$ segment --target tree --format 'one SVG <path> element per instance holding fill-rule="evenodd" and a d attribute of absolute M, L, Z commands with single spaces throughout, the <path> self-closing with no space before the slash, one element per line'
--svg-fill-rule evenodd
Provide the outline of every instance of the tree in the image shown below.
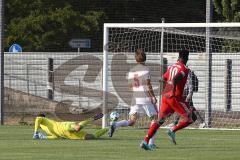
<path fill-rule="evenodd" d="M 32 1 L 26 0 L 6 0 L 5 18 L 6 22 L 5 41 L 5 52 L 13 42 L 19 43 L 22 46 L 24 51 L 72 51 L 68 44 L 69 40 L 73 38 L 91 38 L 91 49 L 82 51 L 102 51 L 102 47 L 103 23 L 151 23 L 161 23 L 161 18 L 164 17 L 167 22 L 205 22 L 205 0 L 192 1 L 180 0 L 170 0 L 166 1 L 154 0 L 150 2 L 146 0 L 98 0 L 36 0 Z"/>
<path fill-rule="evenodd" d="M 101 29 L 102 23 L 105 16 L 103 12 L 99 11 L 86 11 L 85 13 L 81 13 L 78 11 L 73 9 L 72 5 L 63 0 L 59 0 L 57 3 L 53 0 L 40 0 L 32 1 L 32 3 L 29 3 L 25 0 L 13 0 L 9 1 L 6 1 L 6 13 L 7 19 L 5 46 L 5 51 L 12 44 L 15 42 L 20 44 L 23 47 L 24 51 L 57 51 L 72 50 L 68 44 L 69 40 L 73 38 L 88 38 L 96 35 Z"/>
<path fill-rule="evenodd" d="M 240 22 L 240 0 L 214 0 L 214 4 L 215 10 L 220 17 L 221 22 L 222 21 L 229 22 Z"/>
<path fill-rule="evenodd" d="M 240 22 L 240 0 L 214 0 L 214 4 L 215 10 L 219 17 L 219 20 L 222 22 Z M 230 52 L 238 52 L 240 51 L 238 47 L 240 44 L 239 40 L 235 39 L 226 39 L 222 41 L 220 46 L 222 46 L 223 47 L 219 48 L 220 51 L 229 53 Z M 221 35 L 225 35 L 227 31 L 229 37 L 239 37 L 239 29 L 237 28 L 222 28 L 218 30 L 218 34 Z"/>

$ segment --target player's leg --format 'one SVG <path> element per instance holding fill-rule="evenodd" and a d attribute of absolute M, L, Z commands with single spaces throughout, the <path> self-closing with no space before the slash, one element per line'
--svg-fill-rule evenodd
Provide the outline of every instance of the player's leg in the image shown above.
<path fill-rule="evenodd" d="M 94 121 L 99 119 L 103 117 L 103 115 L 104 114 L 101 113 L 97 114 L 94 116 L 78 123 L 74 122 L 70 122 L 71 124 L 71 128 L 70 126 L 69 131 L 78 131 L 85 127 L 86 126 Z"/>
<path fill-rule="evenodd" d="M 78 123 L 74 122 L 64 122 L 63 128 L 65 129 L 63 130 L 69 131 L 65 133 L 65 137 L 69 139 L 92 139 L 97 138 L 104 134 L 108 131 L 108 128 L 105 128 L 98 131 L 94 134 L 89 134 L 87 133 L 83 130 L 82 129 L 86 126 L 94 121 L 99 119 L 102 118 L 103 114 L 100 113 L 100 114 L 95 115 L 95 116 L 85 120 Z"/>
<path fill-rule="evenodd" d="M 180 120 L 180 116 L 176 113 L 174 113 L 173 116 L 173 122 L 168 125 L 168 127 L 172 127 L 178 124 L 179 120 Z"/>
<path fill-rule="evenodd" d="M 166 117 L 167 117 L 173 113 L 174 111 L 170 108 L 166 102 L 166 97 L 163 97 L 162 99 L 161 108 L 160 106 L 159 116 L 158 120 L 153 123 L 148 130 L 147 134 L 144 138 L 144 140 L 140 145 L 140 147 L 146 150 L 151 150 L 151 147 L 148 146 L 149 141 L 154 135 L 158 129 L 165 121 Z"/>
<path fill-rule="evenodd" d="M 93 134 L 89 134 L 87 133 L 84 138 L 84 140 L 86 140 L 97 139 L 103 135 L 108 132 L 108 128 L 103 128 L 105 129 L 101 129 L 97 131 Z"/>
<path fill-rule="evenodd" d="M 158 148 L 155 143 L 155 141 L 157 134 L 157 130 L 154 135 L 149 139 L 149 141 L 148 145 L 153 149 L 154 149 Z M 151 126 L 152 125 L 153 125 L 155 121 L 153 119 L 151 122 L 150 128 Z"/>
<path fill-rule="evenodd" d="M 109 129 L 109 132 L 108 133 L 109 137 L 113 137 L 112 136 L 114 132 L 117 128 L 122 127 L 133 126 L 137 120 L 138 118 L 139 107 L 141 106 L 138 105 L 134 105 L 136 106 L 132 106 L 130 109 L 129 115 L 129 119 L 127 120 L 123 120 L 115 122 L 113 122 L 115 121 L 111 122 Z"/>
<path fill-rule="evenodd" d="M 170 128 L 169 128 L 168 132 L 168 136 L 170 137 L 172 141 L 176 146 L 177 143 L 176 142 L 175 133 L 176 131 L 181 129 L 187 126 L 197 120 L 197 117 L 195 113 L 189 108 L 188 103 L 182 103 L 184 102 L 180 103 L 183 107 L 183 108 L 186 112 L 185 114 L 184 111 L 180 109 L 179 110 L 180 106 L 176 111 L 183 117 L 183 120 L 176 125 Z M 181 113 L 183 114 L 180 114 Z M 189 116 L 186 116 L 187 115 Z"/>
<path fill-rule="evenodd" d="M 196 115 L 196 119 L 200 119 L 198 120 L 200 121 L 199 128 L 204 128 L 206 125 L 203 118 L 197 109 L 192 105 L 192 106 L 190 104 L 191 109 L 192 108 L 192 112 Z M 193 120 L 194 120 L 194 119 L 193 118 Z"/>
<path fill-rule="evenodd" d="M 158 129 L 165 121 L 166 117 L 167 117 L 173 113 L 173 111 L 166 102 L 166 97 L 163 97 L 162 100 L 162 104 L 160 108 L 158 120 L 153 123 L 150 127 L 147 134 L 144 139 L 147 143 L 148 143 L 151 137 L 155 134 Z"/>
<path fill-rule="evenodd" d="M 169 130 L 173 132 L 174 132 L 174 133 L 179 130 L 186 127 L 193 122 L 192 119 L 191 114 L 192 116 L 192 111 L 189 106 L 188 103 L 187 103 L 183 101 L 179 101 L 175 98 L 173 98 L 169 99 L 170 102 L 169 103 L 172 109 L 173 108 L 182 118 L 182 120 L 177 124 L 179 125 L 174 126 Z"/>
<path fill-rule="evenodd" d="M 133 126 L 136 122 L 138 118 L 139 115 L 138 114 L 140 110 L 141 105 L 135 105 L 131 107 L 130 110 L 129 114 L 129 118 L 128 120 L 124 120 L 116 122 L 115 124 L 117 128 L 120 127 Z"/>
<path fill-rule="evenodd" d="M 172 123 L 167 127 L 172 127 L 177 125 L 180 119 L 180 115 L 178 113 L 174 113 L 173 116 L 173 123 Z M 188 102 L 190 107 L 191 107 L 193 112 L 198 110 L 195 109 L 195 107 L 193 107 L 193 104 L 191 100 L 190 102 Z M 194 121 L 195 122 L 194 118 L 195 119 L 196 118 L 194 114 L 192 118 Z"/>
<path fill-rule="evenodd" d="M 171 138 L 172 142 L 176 145 L 176 141 L 175 134 L 176 131 L 181 129 L 196 121 L 197 117 L 196 115 L 189 106 L 187 102 L 179 102 L 178 104 L 178 102 L 174 104 L 175 110 L 177 113 L 177 114 L 182 116 L 183 118 L 183 120 L 177 124 L 170 128 L 169 128 L 168 132 L 168 136 Z M 173 101 L 175 99 L 174 97 Z M 171 104 L 173 104 L 172 102 Z M 179 104 L 181 105 L 178 105 Z M 179 117 L 180 119 L 180 116 Z"/>
<path fill-rule="evenodd" d="M 129 119 L 127 120 L 123 120 L 116 122 L 112 121 L 114 122 L 111 122 L 108 134 L 110 138 L 111 137 L 112 137 L 113 134 L 116 129 L 117 128 L 122 127 L 133 126 L 137 120 L 138 118 L 138 114 L 136 113 L 129 115 Z"/>
<path fill-rule="evenodd" d="M 180 119 L 180 116 L 178 114 L 174 114 L 173 118 L 174 120 L 173 124 L 174 122 L 174 125 L 177 125 Z"/>
<path fill-rule="evenodd" d="M 92 123 L 93 120 L 92 119 L 89 119 L 82 121 L 78 123 L 73 123 L 71 124 L 71 128 L 69 128 L 69 131 L 74 131 L 78 132 L 79 131 L 85 127 L 89 124 Z"/>
<path fill-rule="evenodd" d="M 172 128 L 177 125 L 178 125 L 178 123 L 180 119 L 180 117 L 178 113 L 176 111 L 173 115 L 174 122 L 167 126 L 169 127 L 167 134 L 168 132 L 168 135 L 172 141 L 174 145 L 175 144 L 176 145 L 175 131 L 174 133 L 172 130 Z M 192 111 L 192 117 L 193 121 L 195 121 L 197 117 L 196 116 Z"/>
<path fill-rule="evenodd" d="M 87 132 L 82 129 L 78 131 L 71 131 L 65 132 L 64 137 L 64 138 L 68 139 L 77 140 L 83 140 L 87 138 L 85 137 L 89 134 Z"/>
<path fill-rule="evenodd" d="M 86 134 L 84 138 L 84 140 L 87 140 L 96 139 L 94 135 L 92 134 Z"/>
<path fill-rule="evenodd" d="M 158 107 L 156 107 L 152 104 L 145 104 L 147 105 L 143 105 L 143 108 L 146 114 L 150 119 L 151 120 L 151 124 L 150 127 L 156 122 L 158 117 L 157 112 L 158 114 L 157 108 Z M 157 134 L 155 133 L 152 137 L 151 139 L 150 137 L 149 143 L 148 143 L 150 147 L 154 149 L 158 147 L 155 145 L 155 139 Z"/>
<path fill-rule="evenodd" d="M 182 119 L 177 125 L 170 128 L 169 129 L 167 133 L 168 133 L 168 135 L 174 144 L 176 145 L 176 141 L 175 134 L 176 131 L 181 129 L 187 126 L 193 122 L 191 118 L 191 113 L 192 113 L 190 108 L 188 104 L 188 103 L 185 102 L 177 99 L 176 97 L 172 97 L 167 99 L 167 102 L 172 109 L 179 114 L 182 118 Z"/>
<path fill-rule="evenodd" d="M 94 134 L 93 134 L 95 138 L 99 138 L 100 137 L 106 133 L 108 132 L 108 128 L 105 128 L 97 130 Z"/>
<path fill-rule="evenodd" d="M 160 117 L 157 122 L 154 122 L 150 127 L 148 130 L 147 135 L 145 136 L 143 141 L 141 142 L 140 147 L 146 150 L 151 150 L 155 149 L 153 148 L 152 147 L 149 143 L 150 139 L 154 136 L 159 128 L 165 121 L 165 119 L 167 116 L 168 115 L 164 115 L 166 116 L 164 119 L 164 117 Z"/>
<path fill-rule="evenodd" d="M 66 138 L 69 139 L 77 140 L 77 139 L 81 140 L 85 140 L 96 139 L 100 137 L 106 133 L 107 133 L 108 129 L 109 128 L 105 128 L 97 130 L 94 134 L 87 133 L 86 131 L 82 130 L 75 132 L 68 132 L 70 133 L 66 134 Z"/>

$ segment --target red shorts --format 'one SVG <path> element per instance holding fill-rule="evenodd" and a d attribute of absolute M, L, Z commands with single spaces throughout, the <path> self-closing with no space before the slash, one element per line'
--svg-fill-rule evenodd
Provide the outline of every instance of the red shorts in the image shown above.
<path fill-rule="evenodd" d="M 190 108 L 188 103 L 186 102 L 181 98 L 174 97 L 168 98 L 165 96 L 162 97 L 162 102 L 159 114 L 159 118 L 165 118 L 169 116 L 175 112 L 177 112 L 180 116 L 185 117 L 189 117 L 189 116 L 192 112 L 191 108 Z"/>

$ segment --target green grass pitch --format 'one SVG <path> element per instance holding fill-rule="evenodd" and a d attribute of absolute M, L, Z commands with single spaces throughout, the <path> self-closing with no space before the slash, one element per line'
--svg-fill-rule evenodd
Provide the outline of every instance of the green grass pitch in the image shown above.
<path fill-rule="evenodd" d="M 6 160 L 10 159 L 15 160 L 64 160 L 118 160 L 186 160 L 236 160 L 240 159 L 240 131 L 224 131 L 202 130 L 183 130 L 178 132 L 176 136 L 178 144 L 175 146 L 171 143 L 166 134 L 166 129 L 159 130 L 156 142 L 159 148 L 154 151 L 146 151 L 139 148 L 139 145 L 146 132 L 146 129 L 118 129 L 112 138 L 110 138 L 106 135 L 98 140 L 90 140 L 86 141 L 82 140 L 32 140 L 33 126 L 0 126 L 0 160 Z M 90 133 L 94 129 L 88 129 Z"/>

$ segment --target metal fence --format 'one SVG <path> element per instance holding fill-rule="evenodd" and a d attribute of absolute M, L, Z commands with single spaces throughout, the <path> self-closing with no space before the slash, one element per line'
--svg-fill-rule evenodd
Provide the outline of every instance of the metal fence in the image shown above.
<path fill-rule="evenodd" d="M 43 112 L 63 120 L 80 120 L 97 112 L 101 111 L 103 102 L 102 95 L 102 53 L 67 53 L 18 53 L 17 54 L 5 53 L 5 102 L 5 123 L 32 123 L 35 115 Z M 213 53 L 213 59 L 212 64 L 213 72 L 212 76 L 213 82 L 212 91 L 213 127 L 238 128 L 240 105 L 240 90 L 238 89 L 240 76 L 239 66 L 240 54 L 234 53 Z M 109 69 L 109 99 L 108 104 L 112 110 L 118 110 L 121 114 L 122 118 L 127 118 L 130 105 L 128 103 L 131 98 L 131 92 L 125 84 L 127 70 L 136 63 L 131 60 L 133 53 L 120 53 L 110 57 Z M 193 100 L 195 106 L 204 117 L 206 101 L 206 55 L 203 53 L 192 53 L 188 64 L 190 69 L 194 70 L 199 80 L 199 91 L 194 93 Z M 152 80 L 153 86 L 157 95 L 159 94 L 159 66 L 156 62 L 156 55 L 161 53 L 149 53 L 147 55 L 148 59 L 147 64 L 152 71 Z M 48 99 L 49 90 L 48 59 L 53 58 L 53 70 L 54 80 L 50 88 L 53 88 L 53 99 Z M 164 53 L 163 57 L 167 58 L 167 64 L 170 65 L 176 61 L 177 53 Z M 148 118 L 144 118 L 138 123 L 137 127 L 146 127 Z M 231 85 L 227 85 L 229 74 L 231 75 Z M 228 63 L 231 59 L 230 68 Z"/>

